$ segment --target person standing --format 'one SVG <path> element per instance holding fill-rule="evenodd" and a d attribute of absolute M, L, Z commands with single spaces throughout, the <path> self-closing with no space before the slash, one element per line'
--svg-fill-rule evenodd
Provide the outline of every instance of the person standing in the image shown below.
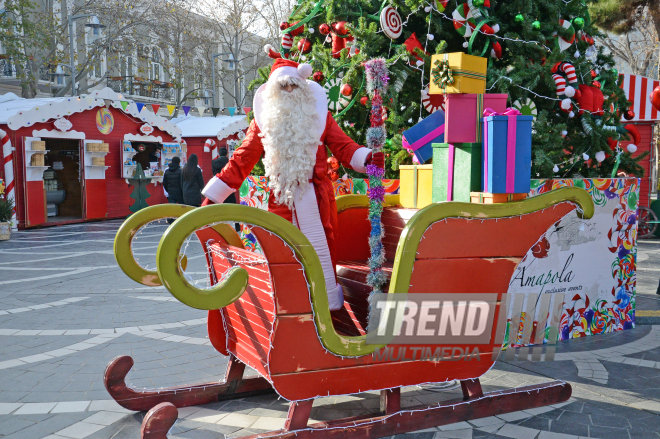
<path fill-rule="evenodd" d="M 184 167 L 181 174 L 181 185 L 183 193 L 183 204 L 198 207 L 202 204 L 202 196 L 201 192 L 204 187 L 204 182 L 202 172 L 198 165 L 198 158 L 196 154 L 191 154 L 188 159 L 188 161 Z"/>
<path fill-rule="evenodd" d="M 268 210 L 295 224 L 308 239 L 319 257 L 325 280 L 330 311 L 343 308 L 343 291 L 336 281 L 335 264 L 336 259 L 335 246 L 338 224 L 336 203 L 332 183 L 327 175 L 328 148 L 342 165 L 361 173 L 365 173 L 369 164 L 383 170 L 385 162 L 384 154 L 359 145 L 344 133 L 329 111 L 326 92 L 317 82 L 305 80 L 313 73 L 312 65 L 299 63 L 279 57 L 273 64 L 268 81 L 256 91 L 253 103 L 254 118 L 251 122 L 240 148 L 236 150 L 223 170 L 209 181 L 203 192 L 207 200 L 204 205 L 222 202 L 240 186 L 262 156 L 270 191 Z"/>
<path fill-rule="evenodd" d="M 182 171 L 180 165 L 180 157 L 174 157 L 170 163 L 168 168 L 165 172 L 163 178 L 163 186 L 167 194 L 168 202 L 170 203 L 183 204 L 184 202 L 181 180 Z"/>
<path fill-rule="evenodd" d="M 218 149 L 219 157 L 212 161 L 212 171 L 214 176 L 220 173 L 225 166 L 229 161 L 227 148 L 223 147 Z M 224 201 L 224 203 L 232 203 L 236 204 L 237 202 L 235 193 L 231 193 Z"/>

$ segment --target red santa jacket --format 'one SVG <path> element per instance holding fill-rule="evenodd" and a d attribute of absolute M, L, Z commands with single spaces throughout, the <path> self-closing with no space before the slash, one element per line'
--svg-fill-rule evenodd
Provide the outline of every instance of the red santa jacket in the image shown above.
<path fill-rule="evenodd" d="M 342 130 L 328 111 L 324 131 L 320 139 L 320 144 L 317 152 L 313 175 L 313 183 L 320 214 L 333 263 L 336 263 L 335 254 L 335 236 L 338 228 L 337 211 L 332 183 L 327 176 L 327 147 L 338 160 L 345 166 L 360 172 L 365 172 L 364 163 L 370 150 L 357 144 L 349 137 Z M 221 180 L 232 189 L 238 189 L 265 152 L 260 135 L 260 130 L 255 120 L 252 120 L 242 144 L 234 153 L 229 162 L 217 176 Z M 268 210 L 292 222 L 292 211 L 285 205 L 277 204 L 275 198 L 270 196 Z"/>

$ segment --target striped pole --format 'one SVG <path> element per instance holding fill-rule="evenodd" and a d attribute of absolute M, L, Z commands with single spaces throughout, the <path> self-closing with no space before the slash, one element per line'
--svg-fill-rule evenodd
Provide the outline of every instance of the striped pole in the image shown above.
<path fill-rule="evenodd" d="M 13 198 L 14 202 L 14 206 L 16 205 L 15 188 L 15 184 L 13 168 L 13 150 L 9 136 L 5 131 L 0 129 L 0 142 L 2 145 L 5 183 L 6 185 L 5 192 L 7 199 Z M 16 206 L 14 207 L 11 221 L 12 225 L 12 230 L 17 230 L 16 211 Z"/>
<path fill-rule="evenodd" d="M 204 145 L 204 148 L 205 152 L 211 152 L 212 156 L 212 160 L 215 160 L 218 156 L 218 151 L 216 147 L 216 143 L 215 140 L 211 139 L 207 139 Z"/>

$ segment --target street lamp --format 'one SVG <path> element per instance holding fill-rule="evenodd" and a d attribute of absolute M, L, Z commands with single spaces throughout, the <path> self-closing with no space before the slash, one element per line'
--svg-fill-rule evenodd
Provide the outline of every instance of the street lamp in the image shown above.
<path fill-rule="evenodd" d="M 63 69 L 61 65 L 58 65 L 55 72 L 49 75 L 53 78 L 53 82 L 55 82 L 57 86 L 57 88 L 61 88 L 65 86 L 65 80 L 64 78 L 71 75 L 64 73 Z"/>
<path fill-rule="evenodd" d="M 74 56 L 75 58 L 73 42 L 74 21 L 78 19 L 83 18 L 93 17 L 92 22 L 85 25 L 85 26 L 93 29 L 98 35 L 98 30 L 107 27 L 99 23 L 98 17 L 94 14 L 79 14 L 81 15 L 70 16 L 68 17 L 70 48 L 71 87 L 71 96 L 73 97 L 75 94 L 75 69 Z"/>

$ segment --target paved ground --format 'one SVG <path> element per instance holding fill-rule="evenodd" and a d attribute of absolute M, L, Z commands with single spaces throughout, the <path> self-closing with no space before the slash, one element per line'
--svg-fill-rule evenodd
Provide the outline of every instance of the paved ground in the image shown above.
<path fill-rule="evenodd" d="M 161 288 L 144 288 L 128 279 L 117 267 L 111 248 L 118 221 L 14 233 L 11 241 L 0 243 L 0 439 L 80 438 L 101 439 L 138 438 L 142 414 L 128 412 L 109 399 L 101 380 L 106 363 L 119 354 L 129 354 L 135 359 L 135 366 L 127 378 L 132 386 L 153 388 L 222 379 L 227 359 L 213 351 L 206 336 L 205 313 L 180 304 Z M 567 404 L 472 421 L 405 435 L 400 438 L 484 438 L 575 439 L 579 437 L 644 439 L 660 437 L 660 326 L 640 325 L 634 330 L 560 343 L 554 363 L 500 362 L 481 380 L 486 391 L 562 379 L 573 385 L 573 397 Z M 286 415 L 287 403 L 270 395 L 182 410 L 170 437 L 196 439 L 230 437 L 280 428 Z M 639 247 L 638 295 L 637 310 L 647 310 L 647 323 L 660 323 L 659 296 L 655 296 L 660 270 L 660 240 L 642 242 Z M 332 397 L 315 401 L 311 417 L 316 420 L 329 420 L 378 410 L 378 394 L 367 393 L 348 397 Z M 404 390 L 403 405 L 412 406 L 457 396 L 459 389 L 440 392 L 413 386 Z M 142 264 L 153 267 L 153 256 L 163 225 L 143 231 L 134 246 Z M 191 258 L 188 271 L 194 277 L 204 279 L 203 258 Z"/>

